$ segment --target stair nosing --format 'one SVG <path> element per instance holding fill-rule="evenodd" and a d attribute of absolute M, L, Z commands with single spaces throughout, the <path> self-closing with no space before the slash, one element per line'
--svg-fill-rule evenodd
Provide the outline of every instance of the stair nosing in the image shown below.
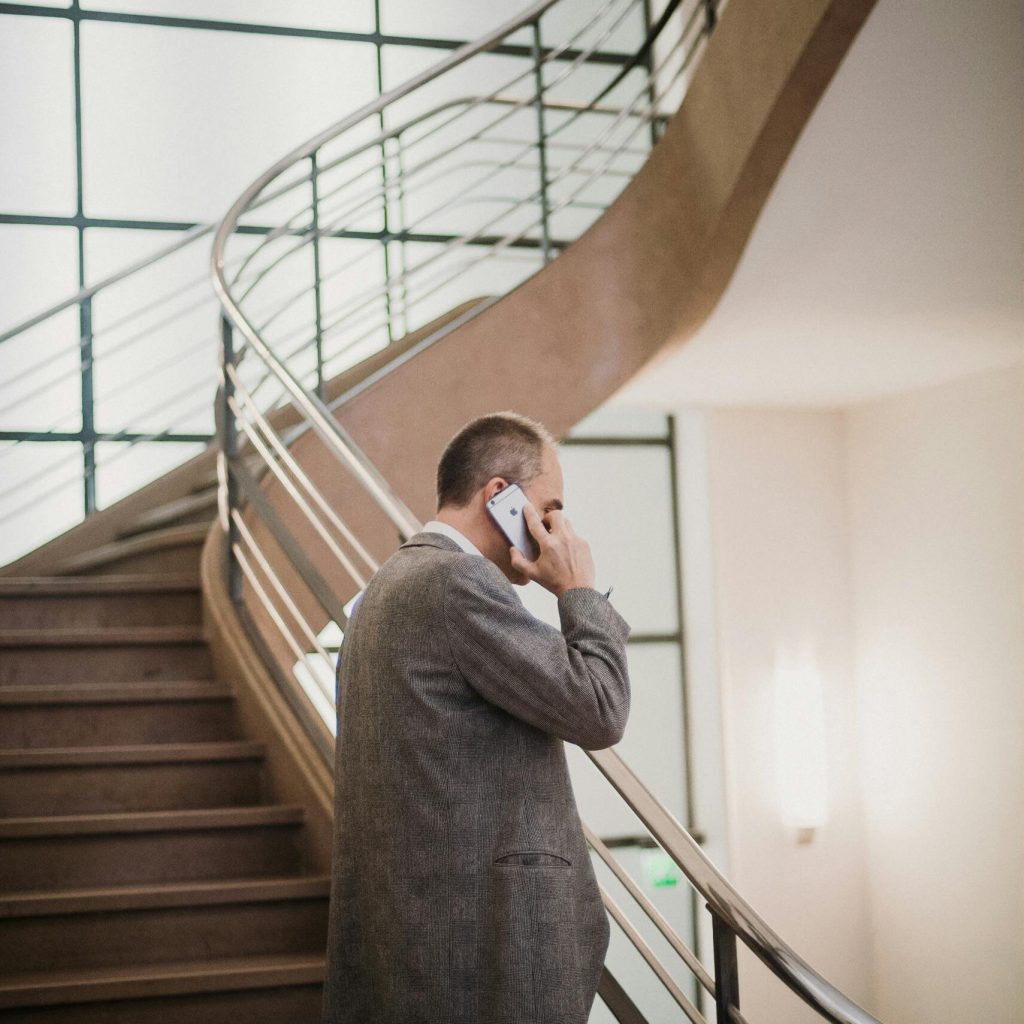
<path fill-rule="evenodd" d="M 324 955 L 296 954 L 280 954 L 239 958 L 224 958 L 202 961 L 185 961 L 59 972 L 36 971 L 0 977 L 0 1006 L 50 1005 L 107 1000 L 148 998 L 196 992 L 226 991 L 283 986 L 287 987 L 322 983 L 326 965 Z"/>
<path fill-rule="evenodd" d="M 0 707 L 48 705 L 62 706 L 66 705 L 162 703 L 227 700 L 235 698 L 231 688 L 212 681 L 147 681 L 136 683 L 69 684 L 52 685 L 42 684 L 20 684 L 0 687 Z"/>
<path fill-rule="evenodd" d="M 77 767 L 111 765 L 137 765 L 175 763 L 190 763 L 259 760 L 266 757 L 266 744 L 260 741 L 244 740 L 226 740 L 195 743 L 124 744 L 105 746 L 78 746 L 38 748 L 14 748 L 0 749 L 0 769 L 24 769 L 54 767 Z"/>
<path fill-rule="evenodd" d="M 129 626 L 107 627 L 61 627 L 26 629 L 0 629 L 0 648 L 7 648 L 135 646 L 192 645 L 206 643 L 201 626 Z"/>
<path fill-rule="evenodd" d="M 298 900 L 320 900 L 329 896 L 331 875 L 293 875 L 221 880 L 207 880 L 62 890 L 38 890 L 0 894 L 0 918 L 17 918 L 89 913 L 291 901 Z"/>
<path fill-rule="evenodd" d="M 36 576 L 0 577 L 0 598 L 11 597 L 98 596 L 145 593 L 199 592 L 202 586 L 196 573 L 154 573 L 148 574 L 143 573 L 75 576 Z"/>
<path fill-rule="evenodd" d="M 0 820 L 0 840 L 48 838 L 65 836 L 136 834 L 150 832 L 180 832 L 219 829 L 267 827 L 289 827 L 303 824 L 304 806 L 293 804 L 270 804 L 221 808 L 208 808 L 31 817 L 13 817 Z"/>

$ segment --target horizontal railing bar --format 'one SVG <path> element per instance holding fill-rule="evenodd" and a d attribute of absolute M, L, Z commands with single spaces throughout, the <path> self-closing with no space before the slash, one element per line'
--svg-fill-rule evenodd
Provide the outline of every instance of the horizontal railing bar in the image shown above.
<path fill-rule="evenodd" d="M 713 996 L 715 991 L 714 981 L 701 962 L 687 946 L 652 902 L 640 889 L 603 842 L 584 824 L 584 833 L 588 842 L 678 955 L 683 960 L 705 989 Z"/>
<path fill-rule="evenodd" d="M 151 441 L 155 443 L 207 443 L 213 440 L 214 433 L 168 433 L 155 436 L 139 432 L 124 431 L 113 433 L 98 431 L 41 432 L 10 430 L 0 430 L 0 441 L 8 441 L 38 443 L 42 442 L 113 443 L 135 443 L 141 441 Z"/>
<path fill-rule="evenodd" d="M 246 497 L 307 586 L 327 613 L 344 630 L 347 626 L 348 618 L 344 611 L 343 603 L 334 593 L 327 581 L 308 558 L 267 498 L 259 485 L 247 468 L 236 460 L 229 462 L 229 472 L 240 485 Z"/>
<path fill-rule="evenodd" d="M 594 763 L 709 904 L 713 910 L 766 965 L 801 998 L 834 1024 L 878 1024 L 877 1020 L 852 1001 L 805 962 L 781 940 L 732 886 L 704 854 L 676 818 L 662 806 L 613 749 L 586 752 Z"/>
<path fill-rule="evenodd" d="M 263 435 L 271 444 L 280 460 L 286 465 L 309 496 L 316 502 L 335 528 L 355 550 L 372 574 L 379 570 L 379 564 L 324 498 L 279 438 L 239 380 L 235 367 L 228 365 L 227 371 L 234 385 L 236 394 L 255 419 Z M 369 579 L 346 563 L 346 567 L 360 587 L 364 587 Z"/>
<path fill-rule="evenodd" d="M 369 45 L 414 47 L 424 49 L 454 50 L 469 44 L 464 40 L 378 32 L 366 32 L 216 19 L 99 10 L 84 8 L 56 8 L 39 5 L 0 3 L 0 14 L 44 16 L 74 21 L 94 21 L 204 30 L 361 43 Z M 517 44 L 502 44 L 493 48 L 492 52 L 505 56 L 532 56 L 532 48 Z M 624 63 L 630 54 L 613 51 L 603 51 L 593 56 L 593 63 L 616 65 Z"/>
<path fill-rule="evenodd" d="M 295 484 L 283 471 L 259 436 L 259 432 L 245 419 L 233 398 L 228 398 L 228 404 L 240 423 L 246 436 L 261 458 L 319 535 L 348 574 L 362 587 L 366 585 L 367 579 L 357 569 L 327 530 L 323 523 L 316 517 L 308 503 L 299 493 Z"/>
<path fill-rule="evenodd" d="M 609 913 L 654 973 L 669 994 L 693 1024 L 708 1024 L 698 1009 L 682 990 L 632 923 L 606 891 L 602 888 L 601 893 L 604 904 Z"/>
<path fill-rule="evenodd" d="M 322 657 L 326 663 L 331 664 L 331 659 L 320 643 L 317 637 L 280 580 L 278 575 L 257 544 L 238 508 L 233 508 L 230 515 L 240 535 L 281 601 L 315 653 Z M 326 698 L 333 698 L 333 694 L 321 687 Z"/>
<path fill-rule="evenodd" d="M 240 545 L 236 543 L 232 547 L 232 552 L 255 595 L 278 629 L 280 634 L 298 663 L 305 663 L 305 654 L 284 621 L 283 617 L 256 575 Z M 318 687 L 317 693 L 323 703 L 325 711 L 329 711 L 329 698 L 323 691 L 323 687 Z M 298 684 L 307 700 L 316 706 L 313 696 L 305 688 Z"/>

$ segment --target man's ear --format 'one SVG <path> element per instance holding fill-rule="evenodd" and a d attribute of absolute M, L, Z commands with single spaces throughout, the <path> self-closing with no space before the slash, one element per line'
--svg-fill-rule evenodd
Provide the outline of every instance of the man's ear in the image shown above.
<path fill-rule="evenodd" d="M 494 477 L 487 481 L 483 489 L 483 499 L 485 504 L 498 493 L 503 490 L 508 486 L 508 482 L 505 478 L 499 477 Z"/>

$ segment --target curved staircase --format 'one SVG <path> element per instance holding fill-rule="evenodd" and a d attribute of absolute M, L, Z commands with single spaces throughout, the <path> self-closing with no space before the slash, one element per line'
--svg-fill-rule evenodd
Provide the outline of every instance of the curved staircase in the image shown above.
<path fill-rule="evenodd" d="M 573 41 L 559 49 L 541 44 L 541 19 L 562 0 L 537 0 L 523 15 L 318 135 L 255 180 L 218 227 L 211 266 L 221 309 L 220 444 L 0 571 L 0 1009 L 10 1021 L 224 1021 L 240 1013 L 257 1022 L 318 1020 L 328 897 L 333 773 L 330 683 L 298 679 L 310 652 L 330 666 L 324 626 L 346 627 L 345 603 L 433 506 L 433 467 L 444 440 L 476 413 L 514 406 L 562 434 L 668 346 L 686 341 L 713 309 L 799 133 L 875 0 L 673 1 L 615 79 L 588 103 L 547 92 L 586 58 Z M 689 948 L 594 832 L 590 846 L 640 910 L 625 911 L 605 892 L 606 908 L 683 1021 L 741 1024 L 758 1016 L 741 1005 L 738 950 L 743 943 L 819 1018 L 843 1024 L 875 1022 L 777 937 L 613 750 L 590 754 L 612 800 L 621 800 L 692 885 L 692 917 L 709 910 L 703 948 Z M 443 247 L 457 258 L 456 278 L 420 283 L 431 317 L 410 318 L 417 266 L 387 277 L 379 294 L 355 296 L 333 321 L 320 262 L 333 231 L 324 226 L 325 199 L 340 207 L 338 233 L 367 224 L 366 202 L 380 203 L 389 245 L 441 244 L 424 231 L 389 229 L 386 218 L 418 175 L 445 158 L 494 165 L 474 150 L 481 113 L 529 129 L 528 183 L 505 204 L 516 226 L 502 236 L 487 214 Z M 535 62 L 504 91 L 409 107 L 439 77 L 500 46 Z M 607 154 L 631 157 L 637 131 L 651 134 L 639 167 L 616 172 L 621 193 L 602 201 L 555 200 L 552 190 Z M 536 266 L 502 297 L 443 288 L 492 255 L 513 251 Z M 619 1024 L 657 1024 L 640 1010 L 642 992 L 606 970 L 598 995 Z M 386 307 L 387 344 L 364 359 L 339 364 L 366 339 L 330 333 Z M 680 31 L 677 63 L 656 63 L 660 30 L 674 18 Z M 433 117 L 469 124 L 458 144 L 418 131 Z M 580 117 L 601 120 L 596 137 L 555 131 Z M 645 75 L 626 106 L 613 90 L 643 68 Z M 464 202 L 461 180 L 452 173 L 441 208 Z M 299 292 L 290 276 L 296 255 L 314 270 Z M 607 119 L 632 131 L 624 143 L 608 144 Z M 677 85 L 686 97 L 670 120 L 662 107 Z M 428 147 L 424 165 L 407 163 L 412 143 Z M 504 149 L 496 170 L 525 171 Z M 562 234 L 566 211 L 587 222 Z M 487 179 L 478 206 L 496 201 Z"/>

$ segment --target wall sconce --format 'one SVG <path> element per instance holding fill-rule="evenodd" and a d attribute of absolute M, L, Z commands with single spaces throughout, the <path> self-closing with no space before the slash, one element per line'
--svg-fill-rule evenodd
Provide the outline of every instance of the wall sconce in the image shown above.
<path fill-rule="evenodd" d="M 784 650 L 777 650 L 774 671 L 774 729 L 776 777 L 782 820 L 787 827 L 795 829 L 798 843 L 811 843 L 816 830 L 828 821 L 827 756 L 823 694 L 820 674 L 810 648 L 805 646 L 798 657 L 793 657 Z"/>

